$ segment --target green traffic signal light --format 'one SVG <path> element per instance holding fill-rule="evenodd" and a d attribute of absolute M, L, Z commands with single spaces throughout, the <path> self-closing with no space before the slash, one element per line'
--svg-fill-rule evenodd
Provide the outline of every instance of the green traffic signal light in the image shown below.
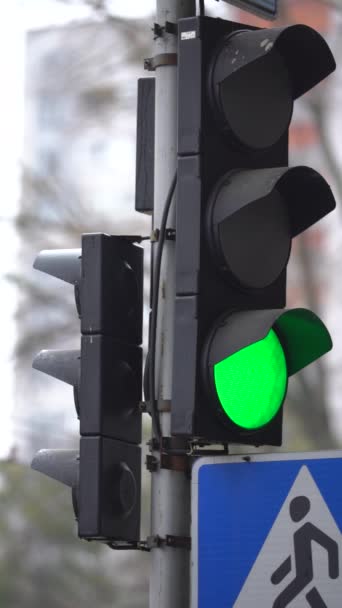
<path fill-rule="evenodd" d="M 221 407 L 230 420 L 238 426 L 247 430 L 258 429 L 269 423 L 280 409 L 286 394 L 288 376 L 285 355 L 280 342 L 274 330 L 270 330 L 266 337 L 242 349 L 214 365 L 214 381 L 217 394 Z"/>
<path fill-rule="evenodd" d="M 288 390 L 288 378 L 330 350 L 332 346 L 330 334 L 324 324 L 313 312 L 303 309 L 266 309 L 262 310 L 232 312 L 219 318 L 207 335 L 202 358 L 202 383 L 209 400 L 211 411 L 215 412 L 222 423 L 233 432 L 239 433 L 239 438 L 253 440 L 254 436 L 256 441 L 254 445 L 259 445 L 260 434 L 277 426 L 277 420 L 282 416 L 282 407 Z M 278 445 L 275 434 L 273 445 Z"/>

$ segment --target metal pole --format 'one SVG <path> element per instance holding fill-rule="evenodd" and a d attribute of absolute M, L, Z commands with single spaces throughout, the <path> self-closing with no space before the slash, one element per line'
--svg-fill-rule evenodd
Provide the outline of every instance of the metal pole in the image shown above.
<path fill-rule="evenodd" d="M 162 65 L 156 68 L 155 170 L 154 228 L 159 228 L 166 197 L 176 169 L 177 139 L 176 127 L 177 113 L 177 65 Z M 165 241 L 161 271 L 159 296 L 156 353 L 156 393 L 158 400 L 162 433 L 164 437 L 170 436 L 170 420 L 173 338 L 175 284 L 174 280 L 175 262 L 174 256 L 175 250 L 173 240 Z M 168 535 L 181 536 L 190 536 L 190 482 L 184 473 L 159 468 L 152 473 L 151 518 L 151 535 L 164 538 Z M 189 595 L 190 582 L 189 578 L 190 550 L 163 546 L 153 548 L 151 552 L 150 573 L 150 608 L 189 608 Z M 194 16 L 196 12 L 196 0 L 157 0 L 157 8 L 156 23 L 163 27 L 166 22 L 177 23 L 179 18 Z M 177 54 L 177 35 L 165 32 L 155 40 L 154 55 Z M 169 213 L 168 227 L 175 228 L 174 204 Z M 159 458 L 157 451 L 154 455 Z"/>

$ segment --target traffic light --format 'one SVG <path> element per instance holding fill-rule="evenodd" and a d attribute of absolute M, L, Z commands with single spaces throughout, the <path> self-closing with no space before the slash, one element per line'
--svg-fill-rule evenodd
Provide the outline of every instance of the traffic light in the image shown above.
<path fill-rule="evenodd" d="M 43 350 L 34 358 L 33 367 L 73 386 L 75 406 L 80 422 L 80 450 L 41 450 L 32 461 L 33 468 L 71 487 L 75 514 L 78 521 L 78 533 L 81 538 L 130 544 L 139 541 L 140 524 L 141 462 L 141 425 L 142 347 L 143 277 L 143 249 L 133 242 L 135 237 L 111 236 L 103 234 L 84 234 L 81 249 L 42 251 L 35 260 L 35 268 L 74 285 L 76 306 L 81 324 L 81 350 Z"/>
<path fill-rule="evenodd" d="M 178 59 L 178 182 L 176 212 L 176 288 L 171 433 L 203 443 L 223 442 L 256 445 L 282 445 L 282 407 L 287 391 L 289 377 L 328 351 L 332 345 L 329 333 L 320 319 L 312 312 L 302 309 L 286 310 L 286 269 L 293 239 L 335 208 L 335 200 L 328 184 L 315 170 L 303 166 L 288 168 L 288 132 L 295 100 L 336 69 L 334 59 L 324 39 L 311 28 L 301 25 L 269 29 L 259 29 L 206 16 L 180 20 Z"/>

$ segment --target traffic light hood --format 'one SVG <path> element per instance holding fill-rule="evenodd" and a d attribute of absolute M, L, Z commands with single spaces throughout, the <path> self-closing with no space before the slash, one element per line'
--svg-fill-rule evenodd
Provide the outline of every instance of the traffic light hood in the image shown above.
<path fill-rule="evenodd" d="M 243 286 L 254 288 L 260 288 L 268 285 L 278 277 L 287 264 L 291 247 L 291 239 L 311 226 L 335 208 L 336 204 L 331 189 L 323 177 L 311 168 L 302 166 L 291 168 L 285 167 L 266 169 L 232 171 L 224 176 L 215 187 L 208 204 L 207 225 L 209 245 L 215 258 L 225 270 L 230 271 Z"/>
<path fill-rule="evenodd" d="M 243 349 L 265 338 L 272 328 L 278 337 L 284 351 L 288 376 L 293 375 L 329 351 L 332 347 L 332 341 L 329 333 L 325 325 L 313 312 L 300 308 L 289 310 L 260 310 L 239 312 L 223 317 L 212 330 L 209 336 L 204 354 L 204 363 L 205 369 L 211 369 L 216 364 Z"/>
<path fill-rule="evenodd" d="M 209 201 L 208 222 L 213 229 L 230 216 L 239 211 L 247 205 L 254 204 L 271 194 L 275 190 L 279 192 L 288 212 L 292 238 L 296 236 L 324 217 L 336 207 L 336 203 L 330 187 L 326 181 L 318 172 L 311 168 L 303 166 L 289 168 L 285 167 L 250 170 L 238 170 L 227 173 L 216 185 Z"/>
<path fill-rule="evenodd" d="M 79 460 L 79 456 L 78 451 L 74 450 L 56 449 L 42 449 L 34 457 L 31 464 L 31 468 L 39 472 L 44 474 L 53 479 L 60 482 L 69 487 L 74 488 L 78 486 Z"/>
<path fill-rule="evenodd" d="M 253 150 L 260 150 L 276 144 L 286 132 L 291 121 L 294 100 L 318 83 L 335 69 L 335 62 L 327 44 L 319 34 L 307 26 L 297 25 L 283 28 L 252 30 L 239 29 L 220 39 L 210 67 L 209 92 L 218 119 L 227 134 L 232 135 L 237 143 Z"/>
<path fill-rule="evenodd" d="M 81 265 L 82 249 L 77 249 L 42 250 L 35 259 L 33 266 L 34 268 L 71 284 L 77 285 L 81 278 Z"/>
<path fill-rule="evenodd" d="M 75 387 L 77 387 L 79 383 L 80 369 L 80 350 L 52 350 L 43 350 L 38 353 L 33 360 L 32 367 L 37 370 L 47 374 Z"/>
<path fill-rule="evenodd" d="M 276 51 L 283 58 L 289 74 L 292 91 L 292 100 L 296 99 L 308 91 L 335 70 L 336 63 L 328 45 L 320 34 L 308 26 L 299 24 L 285 27 L 253 30 L 238 30 L 226 38 L 223 46 L 231 52 L 222 53 L 222 44 L 220 45 L 213 74 L 214 80 L 218 83 L 232 74 L 251 63 L 261 59 L 267 54 L 271 54 Z"/>

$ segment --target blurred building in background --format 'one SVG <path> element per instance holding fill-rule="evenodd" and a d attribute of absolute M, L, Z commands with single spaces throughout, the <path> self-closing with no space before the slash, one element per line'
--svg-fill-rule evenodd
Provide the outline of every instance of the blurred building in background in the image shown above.
<path fill-rule="evenodd" d="M 33 259 L 42 248 L 79 247 L 81 233 L 94 231 L 124 233 L 130 230 L 134 233 L 146 230 L 146 220 L 134 212 L 136 82 L 149 30 L 137 24 L 134 44 L 126 44 L 132 27 L 121 19 L 105 21 L 82 21 L 59 27 L 50 27 L 27 34 L 25 84 L 25 126 L 22 192 L 18 223 L 21 233 L 19 257 L 22 273 L 29 277 L 27 287 L 33 288 L 21 292 L 18 315 L 19 355 L 16 368 L 21 380 L 16 386 L 15 426 L 20 429 L 20 453 L 29 457 L 40 447 L 63 446 L 70 441 L 70 430 L 77 428 L 71 388 L 31 370 L 32 356 L 42 348 L 79 348 L 79 325 L 74 308 L 72 287 L 32 270 Z M 30 307 L 30 302 L 37 287 L 40 295 Z"/>
<path fill-rule="evenodd" d="M 46 606 L 60 608 L 73 605 L 127 608 L 141 608 L 148 602 L 147 556 L 136 552 L 117 553 L 98 543 L 80 542 L 75 533 L 70 490 L 31 471 L 26 465 L 39 448 L 75 446 L 78 441 L 78 426 L 71 387 L 31 369 L 33 356 L 42 348 L 79 348 L 79 325 L 71 286 L 32 269 L 34 258 L 41 249 L 79 247 L 82 232 L 146 232 L 146 219 L 134 213 L 134 196 L 136 79 L 140 71 L 150 31 L 144 22 L 130 22 L 114 17 L 107 20 L 86 21 L 31 31 L 26 35 L 24 150 L 22 161 L 22 188 L 19 208 L 15 224 L 18 240 L 18 261 L 16 273 L 12 276 L 18 295 L 16 315 L 17 341 L 15 356 L 15 402 L 13 415 L 14 447 L 7 463 L 1 463 L 0 471 L 2 548 L 0 562 L 0 604 L 8 608 Z M 142 534 L 147 534 L 145 519 Z"/>
<path fill-rule="evenodd" d="M 134 112 L 135 91 L 137 70 L 136 57 L 128 58 L 126 32 L 122 32 L 111 21 L 103 22 L 88 21 L 31 32 L 27 37 L 25 145 L 24 154 L 25 165 L 37 173 L 67 185 L 71 190 L 70 194 L 88 205 L 121 212 L 124 201 L 131 202 L 134 184 L 130 178 L 134 172 L 134 145 L 132 140 L 135 131 Z M 53 203 L 46 201 L 46 207 L 53 208 Z M 130 209 L 127 203 L 126 212 Z"/>

